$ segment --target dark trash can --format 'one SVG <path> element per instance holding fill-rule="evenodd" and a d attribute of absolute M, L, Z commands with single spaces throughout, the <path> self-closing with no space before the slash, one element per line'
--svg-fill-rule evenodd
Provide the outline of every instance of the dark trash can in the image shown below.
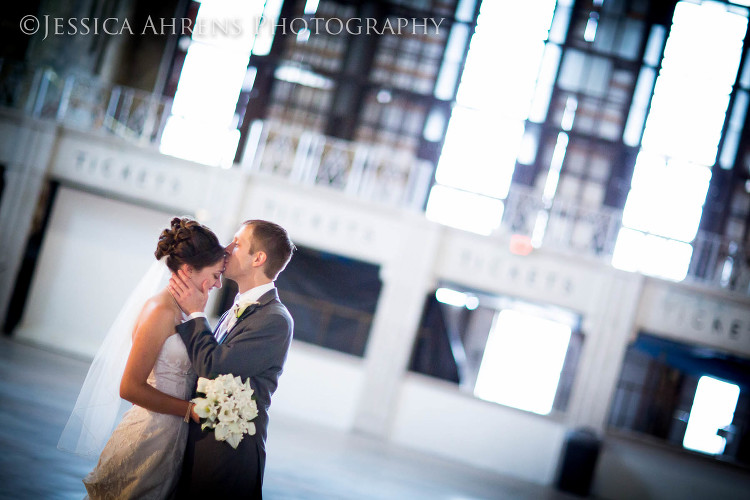
<path fill-rule="evenodd" d="M 587 429 L 577 429 L 567 433 L 559 464 L 556 485 L 559 490 L 583 496 L 587 496 L 589 494 L 601 445 L 601 440 L 593 430 Z"/>

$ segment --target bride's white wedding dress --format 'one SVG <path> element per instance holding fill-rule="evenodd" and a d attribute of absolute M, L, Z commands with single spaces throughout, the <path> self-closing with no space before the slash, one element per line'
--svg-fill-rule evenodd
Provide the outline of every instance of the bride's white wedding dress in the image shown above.
<path fill-rule="evenodd" d="M 83 481 L 91 499 L 122 499 L 127 498 L 150 499 L 162 499 L 171 496 L 178 480 L 187 439 L 188 425 L 181 417 L 153 412 L 134 405 L 125 415 L 114 431 L 101 454 L 96 468 Z M 148 380 L 149 384 L 164 393 L 182 399 L 188 399 L 191 395 L 197 378 L 193 370 L 184 344 L 179 335 L 173 334 L 165 340 Z"/>

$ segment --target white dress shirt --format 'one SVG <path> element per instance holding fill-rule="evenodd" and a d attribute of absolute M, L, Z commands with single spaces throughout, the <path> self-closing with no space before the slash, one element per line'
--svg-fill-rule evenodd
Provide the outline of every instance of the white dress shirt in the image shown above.
<path fill-rule="evenodd" d="M 245 304 L 246 307 L 255 302 L 257 302 L 260 297 L 269 291 L 275 288 L 274 282 L 271 282 L 252 288 L 243 293 L 236 296 L 232 307 L 233 308 L 239 304 Z M 218 326 L 216 333 L 216 338 L 218 342 L 235 326 L 238 320 L 235 314 L 230 310 L 224 318 L 224 320 Z"/>

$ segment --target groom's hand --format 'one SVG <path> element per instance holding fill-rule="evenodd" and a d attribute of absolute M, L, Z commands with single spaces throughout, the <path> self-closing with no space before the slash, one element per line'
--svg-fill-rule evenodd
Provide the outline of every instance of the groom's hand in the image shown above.
<path fill-rule="evenodd" d="M 183 270 L 178 270 L 178 273 L 173 273 L 169 283 L 168 288 L 177 303 L 184 313 L 189 315 L 198 312 L 204 312 L 208 298 L 208 291 L 210 284 L 208 280 L 203 282 L 200 289 L 194 285 Z"/>

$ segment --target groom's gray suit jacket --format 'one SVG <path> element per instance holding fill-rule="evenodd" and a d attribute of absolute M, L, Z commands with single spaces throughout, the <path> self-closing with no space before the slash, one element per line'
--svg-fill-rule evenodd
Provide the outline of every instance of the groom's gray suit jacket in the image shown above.
<path fill-rule="evenodd" d="M 218 375 L 230 373 L 243 379 L 250 378 L 258 409 L 258 415 L 255 420 L 256 432 L 254 436 L 246 435 L 236 450 L 227 443 L 216 441 L 212 432 L 201 431 L 199 424 L 191 422 L 182 474 L 177 493 L 178 497 L 241 498 L 260 498 L 265 458 L 265 442 L 267 434 L 268 410 L 291 343 L 293 332 L 293 320 L 286 308 L 279 300 L 275 287 L 260 297 L 257 304 L 247 308 L 234 326 L 218 344 L 206 318 L 198 318 L 185 322 L 176 328 L 185 344 L 194 369 L 199 377 L 213 378 Z"/>

